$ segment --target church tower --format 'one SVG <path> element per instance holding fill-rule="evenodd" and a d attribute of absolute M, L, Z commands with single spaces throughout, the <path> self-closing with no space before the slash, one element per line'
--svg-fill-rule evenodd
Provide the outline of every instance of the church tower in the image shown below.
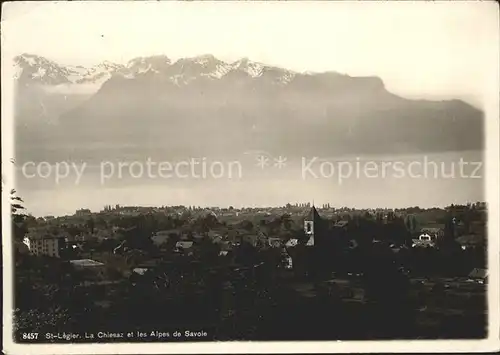
<path fill-rule="evenodd" d="M 312 246 L 316 245 L 318 235 L 321 234 L 322 226 L 322 219 L 319 214 L 314 205 L 313 206 L 310 211 L 304 220 L 304 231 L 307 237 L 309 238 L 306 245 L 308 246 Z"/>

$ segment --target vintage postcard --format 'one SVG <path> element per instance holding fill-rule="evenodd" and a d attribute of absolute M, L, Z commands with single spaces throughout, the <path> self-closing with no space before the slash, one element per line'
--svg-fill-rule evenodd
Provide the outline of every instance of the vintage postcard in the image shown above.
<path fill-rule="evenodd" d="M 489 351 L 499 349 L 499 11 L 496 2 L 226 1 L 100 1 L 44 2 L 4 2 L 2 9 L 2 162 L 3 349 L 6 354 L 248 353 Z"/>

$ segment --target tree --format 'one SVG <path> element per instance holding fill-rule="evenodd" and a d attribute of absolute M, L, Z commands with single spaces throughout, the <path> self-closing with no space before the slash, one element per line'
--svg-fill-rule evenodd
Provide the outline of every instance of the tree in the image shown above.
<path fill-rule="evenodd" d="M 412 218 L 411 217 L 413 216 L 407 216 L 405 220 L 405 225 L 407 229 L 409 232 L 413 232 Z"/>
<path fill-rule="evenodd" d="M 245 241 L 242 241 L 238 248 L 234 249 L 236 263 L 240 263 L 246 265 L 251 265 L 256 261 L 257 255 L 257 251 L 255 247 L 251 244 Z"/>
<path fill-rule="evenodd" d="M 450 241 L 455 239 L 455 226 L 454 219 L 452 216 L 448 215 L 446 218 L 445 222 L 444 233 L 444 240 L 446 241 Z"/>
<path fill-rule="evenodd" d="M 204 233 L 206 233 L 211 230 L 219 226 L 219 222 L 216 216 L 215 216 L 211 213 L 208 214 L 200 217 L 195 221 L 195 225 Z"/>
<path fill-rule="evenodd" d="M 145 230 L 140 223 L 137 227 L 126 230 L 122 232 L 123 234 L 122 240 L 124 240 L 127 247 L 131 249 L 150 250 L 153 246 L 153 242 L 151 238 L 151 233 Z"/>
<path fill-rule="evenodd" d="M 220 250 L 219 245 L 216 244 L 212 242 L 212 241 L 208 236 L 204 236 L 198 243 L 198 250 L 200 258 L 204 261 L 208 263 L 210 263 L 216 260 L 218 256 Z"/>
<path fill-rule="evenodd" d="M 22 212 L 26 209 L 23 205 L 24 201 L 18 196 L 15 189 L 10 190 L 11 213 L 12 227 L 12 232 L 13 240 L 22 240 L 27 232 L 26 222 L 27 215 Z"/>
<path fill-rule="evenodd" d="M 416 231 L 418 227 L 417 220 L 415 216 L 412 216 L 411 221 L 412 232 L 415 232 Z"/>
<path fill-rule="evenodd" d="M 281 217 L 281 221 L 283 226 L 286 230 L 290 230 L 292 226 L 292 222 L 291 217 L 289 214 L 285 214 Z"/>
<path fill-rule="evenodd" d="M 240 223 L 241 228 L 245 229 L 247 231 L 252 231 L 254 227 L 254 226 L 252 222 L 248 220 L 245 220 Z"/>
<path fill-rule="evenodd" d="M 93 218 L 91 216 L 91 218 L 87 220 L 86 225 L 91 235 L 92 233 L 93 235 L 95 228 L 95 223 Z"/>
<path fill-rule="evenodd" d="M 17 194 L 15 189 L 12 189 L 10 193 L 11 197 L 10 196 L 11 202 L 11 210 L 12 214 L 19 214 L 19 211 L 25 209 L 23 205 L 21 203 L 25 202 L 17 195 Z"/>

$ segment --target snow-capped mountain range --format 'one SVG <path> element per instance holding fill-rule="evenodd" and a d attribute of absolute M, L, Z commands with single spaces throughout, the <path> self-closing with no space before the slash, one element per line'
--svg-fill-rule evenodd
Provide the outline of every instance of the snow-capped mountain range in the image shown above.
<path fill-rule="evenodd" d="M 130 153 L 135 155 L 174 154 L 178 156 L 212 154 L 254 150 L 278 151 L 297 156 L 366 153 L 394 154 L 482 149 L 484 144 L 484 113 L 460 100 L 437 101 L 405 99 L 388 91 L 381 79 L 375 76 L 353 77 L 335 72 L 315 73 L 300 73 L 244 59 L 228 63 L 209 55 L 171 60 L 165 55 L 134 58 L 124 65 L 107 62 L 88 68 L 61 65 L 40 56 L 24 54 L 15 58 L 17 89 L 15 106 L 16 148 L 20 160 L 83 158 L 113 159 L 123 154 L 119 147 L 134 147 Z M 109 147 L 100 151 L 93 150 L 103 146 Z M 112 154 L 109 148 L 118 149 Z"/>
<path fill-rule="evenodd" d="M 81 66 L 64 66 L 40 56 L 29 54 L 24 54 L 19 56 L 15 57 L 14 61 L 15 71 L 15 79 L 25 84 L 33 83 L 49 85 L 74 84 L 102 82 L 106 80 L 122 66 L 108 62 L 104 62 L 96 66 L 85 68 Z"/>
<path fill-rule="evenodd" d="M 216 58 L 212 55 L 205 55 L 189 58 L 183 58 L 173 62 L 166 56 L 162 55 L 146 57 L 138 57 L 131 60 L 125 65 L 113 63 L 106 61 L 100 64 L 87 68 L 80 66 L 65 66 L 40 56 L 32 54 L 22 54 L 14 58 L 15 74 L 15 79 L 25 85 L 35 84 L 50 85 L 91 84 L 102 84 L 113 76 L 120 76 L 127 79 L 133 79 L 141 76 L 154 74 L 166 76 L 177 85 L 185 85 L 198 78 L 206 78 L 219 79 L 232 72 L 244 73 L 252 78 L 257 78 L 268 72 L 276 73 L 276 83 L 287 84 L 297 73 L 292 71 L 265 65 L 245 58 L 231 63 L 227 63 Z"/>
<path fill-rule="evenodd" d="M 244 58 L 229 64 L 211 55 L 204 55 L 188 58 L 183 58 L 173 61 L 165 55 L 132 58 L 125 65 L 106 61 L 90 67 L 63 65 L 39 55 L 25 53 L 15 57 L 13 64 L 14 68 L 13 75 L 17 86 L 16 123 L 22 125 L 44 122 L 51 124 L 57 123 L 62 115 L 80 105 L 97 93 L 109 79 L 126 80 L 127 84 L 146 81 L 154 81 L 160 91 L 170 85 L 181 89 L 207 84 L 228 80 L 227 85 L 246 80 L 265 81 L 265 85 L 280 87 L 285 86 L 295 78 L 302 75 L 310 76 L 316 74 L 301 74 L 288 70 L 267 65 Z"/>

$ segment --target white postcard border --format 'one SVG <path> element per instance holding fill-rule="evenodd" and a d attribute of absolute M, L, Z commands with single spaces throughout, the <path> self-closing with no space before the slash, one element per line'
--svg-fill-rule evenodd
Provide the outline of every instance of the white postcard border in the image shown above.
<path fill-rule="evenodd" d="M 119 343 L 97 344 L 21 344 L 13 342 L 12 329 L 13 302 L 12 285 L 13 286 L 9 190 L 14 187 L 14 169 L 10 161 L 14 154 L 13 144 L 14 140 L 13 129 L 13 74 L 10 60 L 15 53 L 9 53 L 9 41 L 15 41 L 15 33 L 2 31 L 2 181 L 2 207 L 3 299 L 3 348 L 6 354 L 132 354 L 138 353 L 147 354 L 176 353 L 182 354 L 193 353 L 301 353 L 310 352 L 319 353 L 336 352 L 340 353 L 361 352 L 460 352 L 498 351 L 500 348 L 499 336 L 500 332 L 499 314 L 500 308 L 499 278 L 500 235 L 499 220 L 500 213 L 499 202 L 499 165 L 500 161 L 499 148 L 499 119 L 500 115 L 499 104 L 499 40 L 492 44 L 491 66 L 486 69 L 489 75 L 485 75 L 484 91 L 486 119 L 486 192 L 488 207 L 488 260 L 489 274 L 488 291 L 489 337 L 483 340 L 431 340 L 391 341 L 339 341 L 317 342 L 214 342 L 182 343 Z M 489 6 L 498 19 L 498 8 L 494 2 L 486 2 L 475 6 Z M 16 5 L 13 3 L 3 3 L 4 11 L 6 6 Z M 90 1 L 87 6 L 93 6 Z M 125 2 L 121 6 L 128 6 Z"/>

